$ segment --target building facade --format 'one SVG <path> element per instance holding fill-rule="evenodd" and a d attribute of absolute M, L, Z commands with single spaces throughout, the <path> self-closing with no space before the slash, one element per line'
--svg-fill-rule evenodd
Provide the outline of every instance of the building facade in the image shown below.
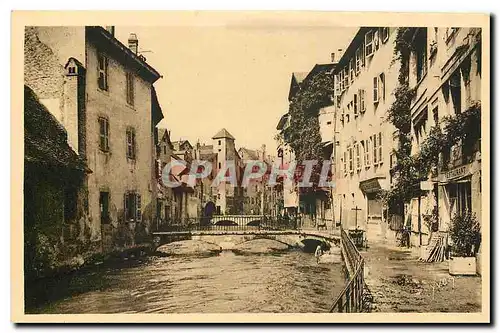
<path fill-rule="evenodd" d="M 427 191 L 420 201 L 415 197 L 408 208 L 411 219 L 411 228 L 414 232 L 412 242 L 415 246 L 420 244 L 420 232 L 427 236 L 432 231 L 448 232 L 453 216 L 473 212 L 481 222 L 481 148 L 480 119 L 474 124 L 467 118 L 473 112 L 477 111 L 480 117 L 481 103 L 481 28 L 466 28 L 422 27 L 412 31 L 413 50 L 410 59 L 409 84 L 416 92 L 411 104 L 412 126 L 412 154 L 418 154 L 428 138 L 433 127 L 438 126 L 443 130 L 447 119 L 456 119 L 460 117 L 470 125 L 465 131 L 478 133 L 470 139 L 462 133 L 465 139 L 460 140 L 448 150 L 440 154 L 437 169 L 432 171 L 428 179 L 432 184 L 432 188 Z M 431 225 L 419 221 L 419 215 L 430 216 L 437 211 L 437 217 Z M 424 237 L 424 245 L 428 239 Z"/>
<path fill-rule="evenodd" d="M 375 235 L 385 232 L 386 224 L 383 220 L 383 206 L 377 195 L 382 190 L 388 190 L 390 186 L 390 157 L 393 147 L 394 126 L 386 121 L 387 111 L 394 99 L 392 92 L 396 86 L 399 66 L 397 62 L 392 64 L 396 28 L 360 28 L 341 57 L 335 69 L 335 95 L 337 112 L 335 122 L 335 199 L 335 215 L 345 228 L 362 228 Z"/>
<path fill-rule="evenodd" d="M 145 62 L 145 58 L 137 53 L 138 41 L 135 35 L 130 35 L 128 48 L 114 37 L 114 27 L 27 27 L 25 34 L 25 83 L 39 96 L 41 101 L 66 129 L 70 146 L 84 158 L 92 172 L 86 179 L 87 198 L 84 209 L 92 241 L 98 243 L 104 251 L 132 245 L 144 240 L 156 213 L 155 144 L 154 127 L 163 117 L 154 90 L 153 83 L 160 78 L 160 74 Z"/>

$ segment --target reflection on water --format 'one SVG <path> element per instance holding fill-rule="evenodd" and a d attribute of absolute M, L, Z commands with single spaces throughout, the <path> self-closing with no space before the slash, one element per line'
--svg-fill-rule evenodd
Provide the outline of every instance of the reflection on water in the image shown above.
<path fill-rule="evenodd" d="M 344 282 L 340 264 L 318 264 L 313 255 L 297 251 L 262 255 L 236 255 L 231 252 L 223 252 L 218 256 L 201 258 L 193 257 L 153 257 L 135 266 L 117 267 L 111 268 L 98 273 L 87 273 L 72 279 L 67 287 L 69 296 L 72 290 L 80 290 L 80 292 L 51 303 L 35 311 L 41 313 L 174 313 L 199 312 L 206 313 L 239 312 L 323 312 L 328 310 L 337 294 L 341 291 Z M 85 286 L 86 281 L 96 281 L 96 274 L 100 280 L 99 287 Z M 81 292 L 86 287 L 87 291 Z"/>

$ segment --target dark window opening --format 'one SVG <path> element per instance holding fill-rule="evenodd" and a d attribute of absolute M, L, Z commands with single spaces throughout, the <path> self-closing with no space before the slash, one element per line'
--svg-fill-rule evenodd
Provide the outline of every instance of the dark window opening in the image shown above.
<path fill-rule="evenodd" d="M 127 158 L 131 159 L 135 159 L 136 157 L 136 147 L 135 130 L 131 128 L 129 130 L 128 128 L 126 132 L 127 146 Z"/>
<path fill-rule="evenodd" d="M 100 212 L 101 224 L 106 224 L 110 222 L 109 207 L 109 192 L 100 192 L 99 200 Z"/>
<path fill-rule="evenodd" d="M 141 206 L 141 196 L 135 192 L 129 192 L 125 194 L 124 205 L 125 217 L 125 221 L 130 222 L 134 222 L 141 221 L 142 217 Z"/>

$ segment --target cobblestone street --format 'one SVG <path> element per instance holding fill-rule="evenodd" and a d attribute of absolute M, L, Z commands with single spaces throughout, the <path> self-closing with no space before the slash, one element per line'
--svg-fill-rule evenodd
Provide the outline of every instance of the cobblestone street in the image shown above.
<path fill-rule="evenodd" d="M 383 244 L 373 244 L 362 254 L 366 261 L 365 272 L 366 282 L 373 296 L 372 312 L 481 312 L 481 276 L 451 276 L 448 272 L 448 262 L 436 263 L 426 263 L 419 261 L 417 252 L 413 249 L 398 248 Z"/>

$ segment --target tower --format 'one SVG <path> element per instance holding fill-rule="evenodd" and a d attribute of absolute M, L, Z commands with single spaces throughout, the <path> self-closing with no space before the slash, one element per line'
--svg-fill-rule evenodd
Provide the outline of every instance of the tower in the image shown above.
<path fill-rule="evenodd" d="M 222 167 L 223 169 L 225 161 L 235 161 L 235 139 L 224 127 L 212 137 L 213 143 L 213 152 L 217 155 L 216 170 L 217 175 Z M 216 205 L 217 213 L 224 214 L 226 213 L 227 203 L 227 196 L 231 194 L 228 187 L 232 184 L 220 184 L 217 193 Z"/>

